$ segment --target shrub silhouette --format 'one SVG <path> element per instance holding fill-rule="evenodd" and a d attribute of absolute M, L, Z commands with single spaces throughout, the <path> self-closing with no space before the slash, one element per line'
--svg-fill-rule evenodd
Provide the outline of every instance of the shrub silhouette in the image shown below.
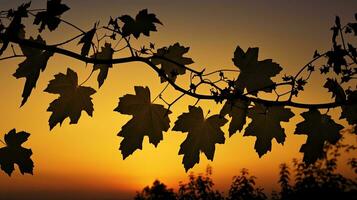
<path fill-rule="evenodd" d="M 252 176 L 249 176 L 249 173 L 247 169 L 243 168 L 240 175 L 238 176 L 234 176 L 233 179 L 231 187 L 229 190 L 228 200 L 247 200 L 251 199 L 252 200 L 263 200 L 267 199 L 266 195 L 263 193 L 263 189 L 258 187 L 257 189 L 255 186 L 255 181 L 256 177 Z"/>
<path fill-rule="evenodd" d="M 259 60 L 259 48 L 251 47 L 246 50 L 237 45 L 232 58 L 234 69 L 221 69 L 210 72 L 203 68 L 192 67 L 194 60 L 187 56 L 190 48 L 177 42 L 164 47 L 157 48 L 153 42 L 135 48 L 133 40 L 139 40 L 143 37 L 148 37 L 163 24 L 155 14 L 143 9 L 134 17 L 125 14 L 109 18 L 109 22 L 103 24 L 96 22 L 93 27 L 81 28 L 62 18 L 62 14 L 69 11 L 70 7 L 59 0 L 48 0 L 46 8 L 31 8 L 31 2 L 24 3 L 16 8 L 0 11 L 0 60 L 16 58 L 24 58 L 13 75 L 17 79 L 26 79 L 22 95 L 21 107 L 25 105 L 47 65 L 49 60 L 59 54 L 81 61 L 92 66 L 92 73 L 82 83 L 78 83 L 78 74 L 72 69 L 68 68 L 66 73 L 58 72 L 44 91 L 58 96 L 49 105 L 47 111 L 51 113 L 48 123 L 51 130 L 68 118 L 71 124 L 77 124 L 83 110 L 91 117 L 94 110 L 91 96 L 97 91 L 88 85 L 87 81 L 97 74 L 98 90 L 110 74 L 110 69 L 121 63 L 139 62 L 144 63 L 154 71 L 165 85 L 164 89 L 152 99 L 149 87 L 135 86 L 135 93 L 122 96 L 115 111 L 133 117 L 119 131 L 118 136 L 123 138 L 119 147 L 124 159 L 142 147 L 142 143 L 145 136 L 149 137 L 149 142 L 156 147 L 163 138 L 163 132 L 170 130 L 170 115 L 172 106 L 186 95 L 196 99 L 196 103 L 188 106 L 188 111 L 179 116 L 171 130 L 187 133 L 187 137 L 180 147 L 179 154 L 183 154 L 183 164 L 186 171 L 199 162 L 201 151 L 208 159 L 213 160 L 216 144 L 223 144 L 225 140 L 224 133 L 221 128 L 229 121 L 229 135 L 244 131 L 244 136 L 256 136 L 255 149 L 260 157 L 272 149 L 272 139 L 283 145 L 286 136 L 280 122 L 288 122 L 295 114 L 291 108 L 305 109 L 301 116 L 305 119 L 296 126 L 295 134 L 307 135 L 307 142 L 301 146 L 300 150 L 304 155 L 303 161 L 310 165 L 323 158 L 323 147 L 327 144 L 336 144 L 342 136 L 340 132 L 344 127 L 335 121 L 328 113 L 331 108 L 341 108 L 340 119 L 346 120 L 356 134 L 357 114 L 357 104 L 356 75 L 357 53 L 353 39 L 346 40 L 357 36 L 357 13 L 354 21 L 342 24 L 340 19 L 337 15 L 332 30 L 332 46 L 329 50 L 313 53 L 312 59 L 302 66 L 296 74 L 280 75 L 284 68 L 271 59 Z M 302 93 L 309 83 L 311 75 L 319 73 L 326 81 L 322 87 L 332 94 L 331 102 L 314 104 L 307 102 L 299 102 L 294 98 Z M 4 147 L 0 149 L 0 166 L 7 174 L 11 175 L 14 163 L 19 165 L 23 173 L 32 173 L 33 164 L 31 159 L 27 162 L 19 162 L 14 154 L 10 156 L 3 152 L 12 146 L 5 138 Z M 64 24 L 78 31 L 78 35 L 65 41 L 61 41 L 55 44 L 48 44 L 41 34 L 43 30 L 56 31 Z M 203 99 L 224 104 L 219 113 L 208 116 L 198 104 Z M 171 102 L 165 101 L 166 89 L 170 86 L 181 94 Z M 33 26 L 39 29 L 35 35 L 28 35 L 30 26 L 24 26 L 24 20 L 33 22 Z M 64 45 L 74 43 L 81 46 L 80 52 L 65 48 Z M 182 86 L 175 81 L 185 75 L 189 75 L 189 82 Z M 271 93 L 271 98 L 261 98 L 261 92 Z M 290 91 L 280 92 L 281 87 L 288 87 Z M 252 120 L 243 131 L 247 118 Z M 350 164 L 356 168 L 356 160 L 351 160 Z M 278 77 L 281 81 L 273 81 L 272 77 Z M 327 109 L 326 113 L 321 114 L 321 109 Z M 164 105 L 157 104 L 160 99 Z M 230 116 L 230 121 L 224 117 Z"/>
<path fill-rule="evenodd" d="M 294 158 L 291 169 L 288 164 L 284 163 L 280 164 L 279 180 L 280 188 L 279 192 L 274 191 L 272 194 L 272 199 L 276 200 L 327 199 L 357 199 L 357 181 L 346 177 L 337 172 L 337 162 L 342 152 L 347 151 L 353 154 L 357 149 L 354 145 L 344 144 L 342 139 L 335 145 L 325 145 L 324 150 L 324 158 L 313 164 L 307 164 Z M 248 170 L 243 168 L 238 176 L 234 176 L 227 195 L 225 197 L 222 192 L 213 189 L 214 183 L 211 178 L 212 168 L 208 166 L 205 175 L 200 175 L 196 176 L 191 172 L 188 183 L 184 183 L 180 182 L 178 190 L 175 195 L 172 189 L 166 189 L 165 185 L 157 181 L 155 181 L 152 187 L 145 187 L 140 194 L 144 194 L 141 199 L 155 199 L 158 195 L 152 188 L 156 187 L 160 188 L 155 191 L 163 191 L 163 194 L 170 193 L 172 199 L 187 200 L 203 199 L 216 200 L 263 200 L 268 199 L 267 195 L 263 192 L 264 189 L 255 185 L 256 176 L 250 176 Z M 353 165 L 350 169 L 354 170 Z"/>
<path fill-rule="evenodd" d="M 148 186 L 143 189 L 140 193 L 137 193 L 136 197 L 133 199 L 138 200 L 174 200 L 176 199 L 176 195 L 173 191 L 173 189 L 169 189 L 166 185 L 157 180 L 156 179 L 151 187 Z"/>

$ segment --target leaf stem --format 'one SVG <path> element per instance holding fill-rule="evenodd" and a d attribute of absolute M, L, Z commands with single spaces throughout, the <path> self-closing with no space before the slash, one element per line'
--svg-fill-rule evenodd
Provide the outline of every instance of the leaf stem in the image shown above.
<path fill-rule="evenodd" d="M 158 97 L 161 96 L 166 89 L 167 89 L 170 84 L 168 83 L 167 83 L 161 92 L 153 99 L 152 103 L 156 102 L 154 101 L 158 99 L 156 98 L 160 98 Z"/>
<path fill-rule="evenodd" d="M 81 86 L 88 81 L 91 77 L 94 71 L 95 70 L 92 70 L 88 77 L 80 84 L 78 85 Z"/>

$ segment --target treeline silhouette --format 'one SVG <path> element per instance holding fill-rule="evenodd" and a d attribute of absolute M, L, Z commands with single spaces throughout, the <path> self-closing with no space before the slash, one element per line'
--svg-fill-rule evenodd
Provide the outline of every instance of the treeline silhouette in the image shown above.
<path fill-rule="evenodd" d="M 335 145 L 325 145 L 324 150 L 324 158 L 313 164 L 307 164 L 302 161 L 294 158 L 291 165 L 284 163 L 280 164 L 279 179 L 277 180 L 280 186 L 280 191 L 273 191 L 269 198 L 263 188 L 256 185 L 256 177 L 250 174 L 248 169 L 243 168 L 238 175 L 233 177 L 231 185 L 226 196 L 223 192 L 213 189 L 214 183 L 211 177 L 212 173 L 212 168 L 208 166 L 205 174 L 200 174 L 196 175 L 192 172 L 188 177 L 188 183 L 179 182 L 178 192 L 170 188 L 158 180 L 155 180 L 152 186 L 147 186 L 141 191 L 136 193 L 135 200 L 265 200 L 267 199 L 278 200 L 333 199 L 340 200 L 357 200 L 357 179 L 353 179 L 344 176 L 337 171 L 338 158 L 344 153 L 355 154 L 356 146 L 340 142 Z M 357 159 L 353 157 L 348 159 L 346 163 L 353 172 L 357 174 Z"/>

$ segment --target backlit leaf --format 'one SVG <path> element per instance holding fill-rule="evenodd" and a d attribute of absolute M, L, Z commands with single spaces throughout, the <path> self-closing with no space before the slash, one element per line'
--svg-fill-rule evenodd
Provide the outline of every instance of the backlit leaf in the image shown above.
<path fill-rule="evenodd" d="M 92 116 L 94 110 L 91 96 L 96 92 L 93 88 L 78 85 L 78 80 L 77 73 L 68 68 L 67 70 L 67 74 L 60 73 L 55 75 L 55 79 L 51 80 L 45 90 L 46 92 L 54 94 L 58 94 L 61 96 L 59 98 L 51 102 L 47 110 L 48 111 L 52 112 L 49 121 L 50 130 L 60 122 L 60 126 L 65 119 L 65 118 L 70 117 L 70 124 L 76 124 L 80 118 L 82 110 L 86 111 L 89 116 Z"/>
<path fill-rule="evenodd" d="M 346 96 L 344 91 L 342 87 L 340 85 L 336 80 L 336 79 L 327 78 L 327 80 L 325 84 L 324 83 L 324 87 L 328 89 L 328 91 L 332 93 L 332 98 L 335 98 L 335 101 L 338 102 L 344 101 L 346 100 Z"/>
<path fill-rule="evenodd" d="M 355 125 L 354 132 L 356 135 L 357 133 L 357 103 L 356 105 L 357 99 L 357 90 L 353 91 L 348 95 L 347 101 L 353 103 L 353 102 L 356 104 L 349 105 L 345 105 L 341 106 L 342 110 L 341 114 L 340 119 L 346 119 L 349 124 L 351 125 Z"/>
<path fill-rule="evenodd" d="M 178 117 L 178 119 L 175 123 L 175 125 L 172 130 L 184 132 L 188 132 L 187 138 L 185 140 L 181 145 L 179 155 L 183 154 L 184 155 L 182 163 L 184 164 L 186 171 L 191 168 L 197 163 L 199 163 L 199 156 L 200 152 L 203 152 L 209 160 L 213 160 L 215 149 L 215 143 L 222 144 L 225 142 L 224 132 L 221 129 L 222 126 L 227 123 L 227 120 L 223 117 L 219 115 L 215 115 L 205 118 L 201 107 L 189 106 L 189 113 L 184 113 Z"/>
<path fill-rule="evenodd" d="M 42 11 L 37 13 L 35 17 L 34 24 L 39 25 L 40 25 L 39 32 L 41 32 L 45 29 L 46 25 L 50 31 L 52 31 L 56 29 L 60 23 L 61 22 L 60 17 L 63 13 L 70 9 L 67 5 L 63 4 L 61 4 L 61 0 L 48 0 L 47 3 L 47 7 L 46 11 Z"/>
<path fill-rule="evenodd" d="M 232 101 L 227 100 L 220 112 L 220 115 L 225 116 L 227 113 L 232 118 L 229 127 L 229 135 L 232 136 L 235 132 L 236 134 L 237 130 L 241 131 L 246 122 L 247 113 L 248 111 L 248 107 L 250 103 L 242 100 L 237 99 Z"/>
<path fill-rule="evenodd" d="M 153 55 L 156 56 L 163 57 L 172 61 L 174 62 L 158 58 L 152 58 L 151 60 L 153 64 L 157 65 L 161 65 L 161 70 L 166 74 L 168 78 L 174 81 L 176 80 L 177 75 L 181 75 L 185 74 L 186 70 L 186 69 L 174 63 L 175 62 L 181 65 L 188 65 L 193 63 L 193 61 L 191 58 L 183 57 L 183 55 L 187 53 L 189 51 L 189 47 L 185 47 L 180 45 L 179 43 L 175 43 L 174 45 L 170 45 L 168 48 L 166 47 L 161 48 L 156 51 L 158 52 Z M 165 82 L 167 80 L 162 77 L 161 78 L 161 82 Z"/>
<path fill-rule="evenodd" d="M 278 74 L 282 69 L 279 64 L 275 63 L 270 59 L 263 60 L 258 62 L 258 56 L 259 48 L 250 48 L 245 52 L 238 46 L 235 51 L 233 61 L 236 66 L 240 69 L 240 73 L 236 82 L 236 87 L 243 92 L 245 88 L 249 93 L 254 94 L 259 90 L 267 92 L 271 92 L 273 88 L 265 88 L 273 85 L 274 83 L 271 78 Z"/>
<path fill-rule="evenodd" d="M 81 55 L 83 56 L 87 56 L 90 50 L 90 48 L 92 44 L 92 40 L 96 32 L 96 23 L 93 28 L 84 34 L 83 36 L 78 43 L 79 44 L 83 44 L 82 48 L 81 49 Z"/>
<path fill-rule="evenodd" d="M 298 123 L 295 130 L 295 134 L 299 134 L 308 135 L 306 143 L 301 146 L 300 152 L 304 152 L 304 157 L 303 159 L 305 163 L 310 164 L 314 163 L 318 159 L 324 157 L 323 150 L 324 144 L 327 142 L 331 144 L 335 144 L 341 137 L 339 131 L 343 129 L 343 126 L 334 122 L 331 117 L 326 114 L 322 114 L 317 110 L 310 110 L 301 114 L 305 121 Z"/>
<path fill-rule="evenodd" d="M 99 69 L 100 71 L 98 75 L 97 79 L 99 86 L 100 87 L 101 87 L 107 77 L 109 69 L 110 68 L 112 68 L 112 64 L 94 64 L 93 69 L 93 70 L 97 70 Z M 111 60 L 113 56 L 114 51 L 112 48 L 110 43 L 105 43 L 105 46 L 101 48 L 102 51 L 95 54 L 91 57 L 100 60 Z"/>
<path fill-rule="evenodd" d="M 120 144 L 120 149 L 122 153 L 124 159 L 138 149 L 142 149 L 142 144 L 144 136 L 149 136 L 149 142 L 157 146 L 159 142 L 164 138 L 162 132 L 168 130 L 170 121 L 168 115 L 172 112 L 164 108 L 164 106 L 158 104 L 154 104 L 151 102 L 150 91 L 148 87 L 135 86 L 135 95 L 129 94 L 125 95 L 119 99 L 119 103 L 115 111 L 119 112 L 119 113 L 133 116 L 121 129 L 121 130 L 117 135 L 124 138 Z"/>
<path fill-rule="evenodd" d="M 37 81 L 39 77 L 40 73 L 44 71 L 47 65 L 47 63 L 49 59 L 53 54 L 53 52 L 45 51 L 39 49 L 28 47 L 29 46 L 20 45 L 22 51 L 26 58 L 23 62 L 20 63 L 18 68 L 14 74 L 12 75 L 18 79 L 21 78 L 26 78 L 26 80 L 24 88 L 22 95 L 23 99 L 21 105 L 21 106 L 25 104 L 30 95 L 32 91 L 36 86 Z M 43 44 L 45 44 L 45 41 L 40 37 L 42 36 L 38 36 L 36 40 L 31 37 L 29 40 L 35 42 Z"/>
<path fill-rule="evenodd" d="M 15 129 L 14 129 L 9 132 L 10 133 L 5 134 L 4 138 L 6 145 L 6 147 L 4 147 L 0 148 L 0 163 L 1 169 L 7 173 L 10 177 L 14 169 L 14 165 L 17 164 L 22 174 L 26 173 L 33 174 L 33 169 L 34 165 L 33 162 L 30 157 L 31 157 L 32 153 L 31 149 L 28 149 L 21 146 L 24 142 L 26 142 L 30 134 L 26 132 L 22 131 L 17 133 Z"/>
<path fill-rule="evenodd" d="M 244 136 L 256 136 L 257 138 L 255 144 L 255 149 L 260 157 L 269 151 L 271 151 L 272 139 L 274 139 L 279 143 L 283 144 L 286 136 L 284 132 L 284 128 L 281 127 L 280 122 L 288 122 L 290 118 L 294 116 L 294 114 L 289 108 L 285 108 L 282 106 L 275 106 L 267 107 L 261 104 L 257 104 L 248 110 L 248 115 L 252 120 L 251 122 L 245 130 Z"/>
<path fill-rule="evenodd" d="M 159 19 L 157 19 L 155 14 L 150 13 L 149 14 L 147 9 L 143 9 L 145 10 L 142 10 L 137 14 L 135 19 L 128 15 L 124 15 L 118 18 L 125 24 L 122 28 L 122 37 L 126 37 L 132 34 L 135 38 L 139 38 L 140 34 L 145 34 L 143 35 L 149 36 L 150 35 L 150 31 L 157 31 L 156 26 L 156 24 L 162 24 Z"/>

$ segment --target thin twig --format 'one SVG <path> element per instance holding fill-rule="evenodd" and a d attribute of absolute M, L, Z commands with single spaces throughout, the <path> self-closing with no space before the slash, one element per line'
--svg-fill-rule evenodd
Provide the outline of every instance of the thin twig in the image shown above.
<path fill-rule="evenodd" d="M 216 73 L 225 72 L 235 72 L 239 73 L 240 71 L 240 70 L 226 69 L 221 69 L 223 70 L 218 70 L 201 75 L 204 76 L 208 76 Z"/>
<path fill-rule="evenodd" d="M 12 56 L 11 56 L 0 58 L 0 61 L 3 60 L 14 58 L 23 57 L 25 57 L 25 55 L 14 55 Z"/>
<path fill-rule="evenodd" d="M 152 103 L 154 103 L 157 98 L 162 95 L 165 90 L 167 89 L 170 84 L 168 83 L 167 83 L 160 93 L 153 99 Z"/>
<path fill-rule="evenodd" d="M 84 35 L 84 33 L 82 33 L 72 38 L 60 43 L 49 45 L 52 46 L 61 46 L 65 44 L 69 43 L 78 38 Z"/>

